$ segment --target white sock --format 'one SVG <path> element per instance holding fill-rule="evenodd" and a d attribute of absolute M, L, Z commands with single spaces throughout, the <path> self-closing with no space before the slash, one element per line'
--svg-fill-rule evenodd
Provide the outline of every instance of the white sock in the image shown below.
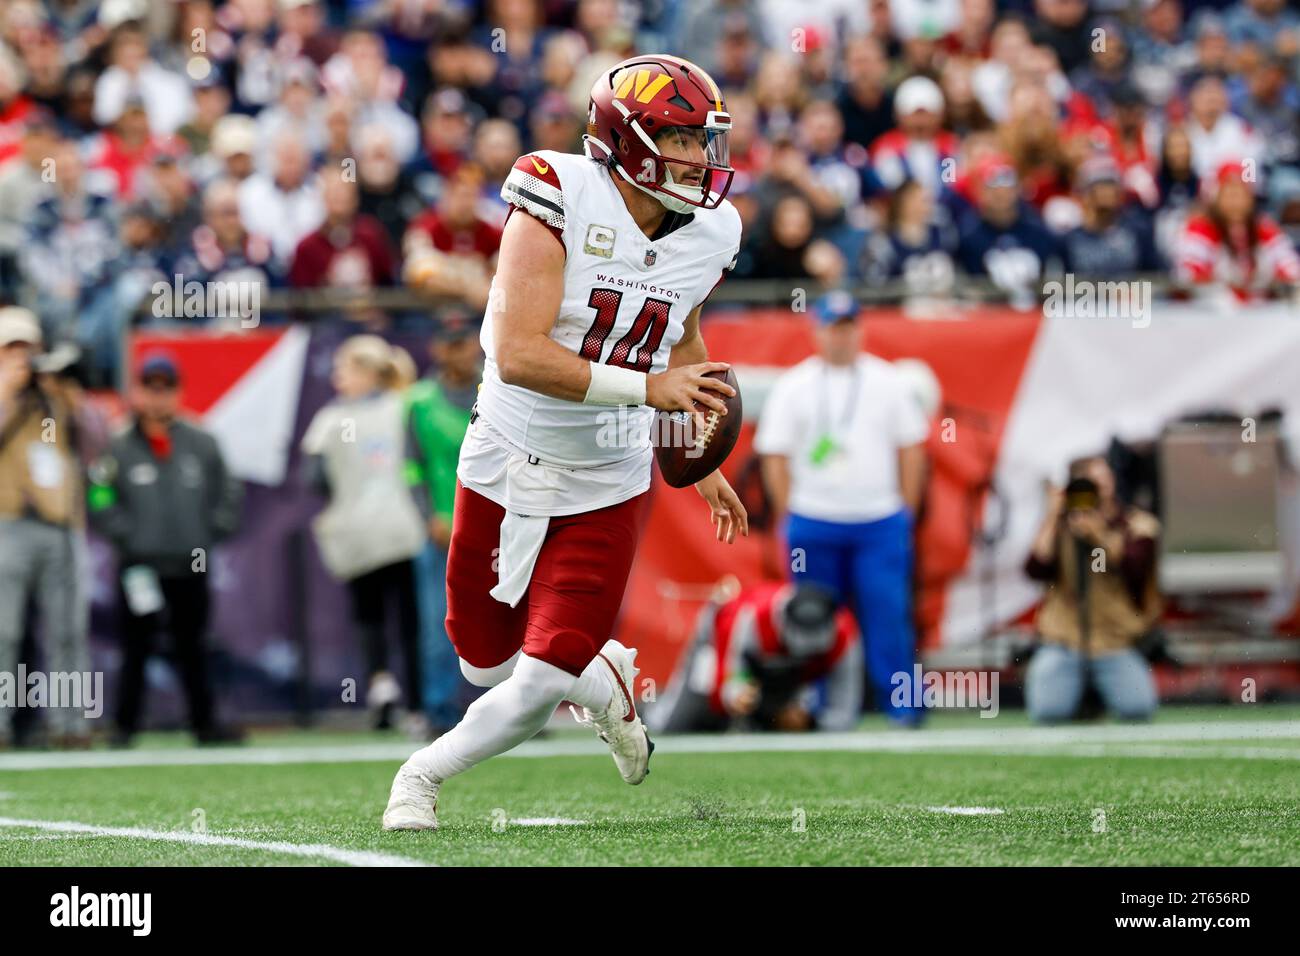
<path fill-rule="evenodd" d="M 468 709 L 463 719 L 451 730 L 412 756 L 407 762 L 439 782 L 467 770 L 490 757 L 506 752 L 530 738 L 543 728 L 562 700 L 573 699 L 574 677 L 566 671 L 537 659 L 522 654 L 510 676 L 477 699 Z"/>
<path fill-rule="evenodd" d="M 609 706 L 616 689 L 610 667 L 598 656 L 593 659 L 576 679 L 567 696 L 571 702 L 595 712 L 603 711 Z"/>

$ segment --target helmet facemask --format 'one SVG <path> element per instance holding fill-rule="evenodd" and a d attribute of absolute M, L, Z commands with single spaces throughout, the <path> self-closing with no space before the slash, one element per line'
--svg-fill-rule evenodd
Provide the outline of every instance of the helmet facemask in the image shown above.
<path fill-rule="evenodd" d="M 629 170 L 616 158 L 615 167 L 627 182 L 654 198 L 672 212 L 688 213 L 697 208 L 712 209 L 718 206 L 729 190 L 734 173 L 729 164 L 729 134 L 731 123 L 728 113 L 710 112 L 704 126 L 671 126 L 654 130 L 652 118 L 647 121 L 640 116 L 629 115 L 627 125 L 655 158 L 645 157 L 641 169 Z M 698 182 L 675 182 L 670 165 L 704 170 Z M 672 155 L 665 155 L 659 144 L 673 142 Z M 684 157 L 692 154 L 703 155 L 703 162 Z"/>

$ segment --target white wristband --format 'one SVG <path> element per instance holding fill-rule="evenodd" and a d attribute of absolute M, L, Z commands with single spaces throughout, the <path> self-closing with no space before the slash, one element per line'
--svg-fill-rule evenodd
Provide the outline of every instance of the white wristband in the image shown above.
<path fill-rule="evenodd" d="M 606 405 L 644 405 L 646 398 L 647 374 L 630 369 L 600 363 L 590 362 L 591 377 L 588 390 L 583 400 L 585 404 Z"/>

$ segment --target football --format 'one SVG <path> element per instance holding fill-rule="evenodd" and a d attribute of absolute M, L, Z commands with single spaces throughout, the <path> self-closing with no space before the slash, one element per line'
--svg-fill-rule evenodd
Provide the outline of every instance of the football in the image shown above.
<path fill-rule="evenodd" d="M 699 435 L 687 412 L 657 412 L 653 434 L 656 459 L 665 481 L 674 488 L 687 487 L 708 476 L 724 462 L 737 442 L 742 424 L 742 403 L 739 385 L 733 370 L 707 372 L 707 377 L 720 379 L 733 387 L 737 393 L 730 398 L 719 393 L 729 412 L 724 416 L 697 402 L 694 407 L 704 414 L 704 423 Z"/>

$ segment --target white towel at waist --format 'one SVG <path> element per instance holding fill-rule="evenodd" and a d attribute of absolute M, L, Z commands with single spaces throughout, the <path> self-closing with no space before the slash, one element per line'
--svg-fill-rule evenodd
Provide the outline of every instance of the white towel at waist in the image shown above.
<path fill-rule="evenodd" d="M 498 584 L 489 592 L 493 598 L 512 607 L 517 606 L 528 587 L 537 558 L 545 540 L 550 520 L 549 516 L 522 515 L 507 510 L 500 527 L 499 550 L 497 558 Z"/>

